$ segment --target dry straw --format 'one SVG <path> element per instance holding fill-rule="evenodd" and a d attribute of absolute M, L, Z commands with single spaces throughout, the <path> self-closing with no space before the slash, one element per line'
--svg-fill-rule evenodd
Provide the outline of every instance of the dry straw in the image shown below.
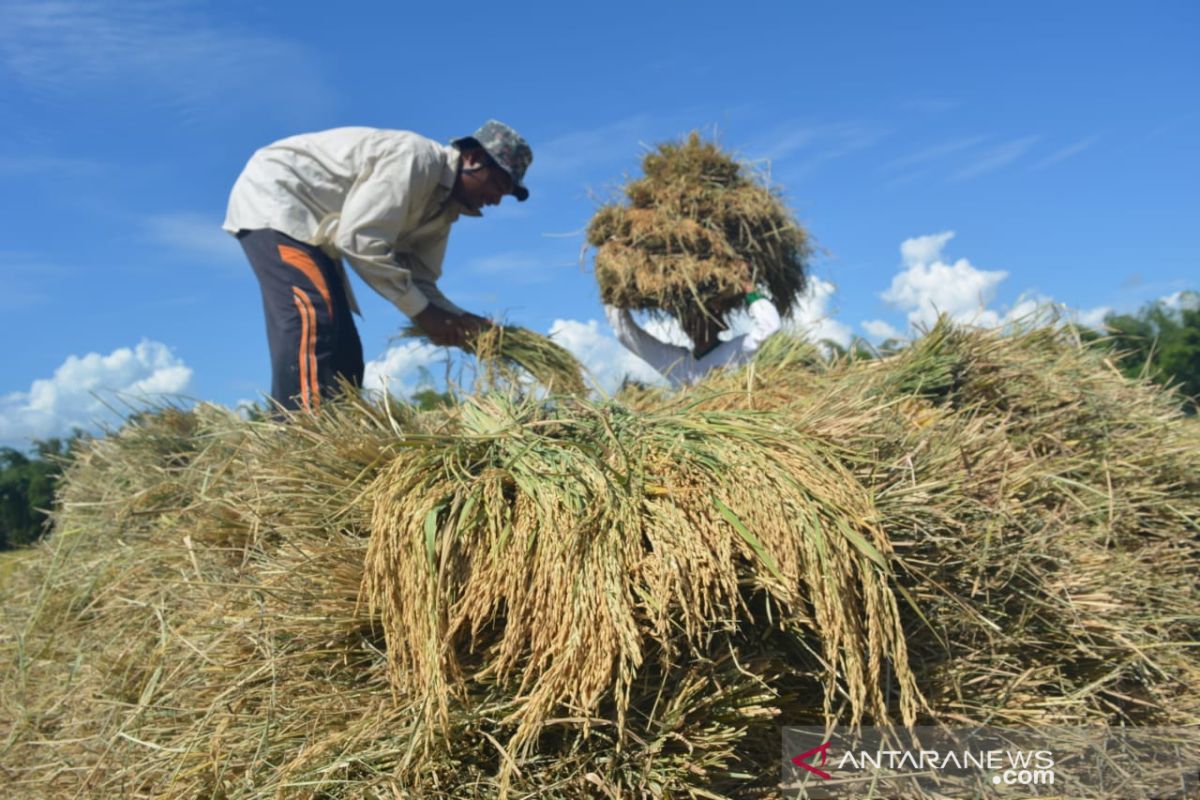
<path fill-rule="evenodd" d="M 997 335 L 940 324 L 904 351 L 881 360 L 819 359 L 808 345 L 781 337 L 751 369 L 716 376 L 683 396 L 648 392 L 602 404 L 559 400 L 552 408 L 489 394 L 434 413 L 347 400 L 283 422 L 241 420 L 216 408 L 152 413 L 87 448 L 64 481 L 54 532 L 0 588 L 0 775 L 7 797 L 437 798 L 778 797 L 779 722 L 920 720 L 998 726 L 1200 724 L 1200 577 L 1200 431 L 1159 388 L 1129 382 L 1061 327 Z"/>
<path fill-rule="evenodd" d="M 624 186 L 625 202 L 601 206 L 587 227 L 588 242 L 596 248 L 595 269 L 603 302 L 617 307 L 665 313 L 686 323 L 715 313 L 721 317 L 741 304 L 747 282 L 767 287 L 781 315 L 789 313 L 804 288 L 806 265 L 812 248 L 807 232 L 796 222 L 777 191 L 762 176 L 695 132 L 684 141 L 663 143 L 643 158 L 643 175 Z"/>
<path fill-rule="evenodd" d="M 467 343 L 464 349 L 476 357 L 482 369 L 479 376 L 482 387 L 495 387 L 522 383 L 526 374 L 551 393 L 582 395 L 587 391 L 583 367 L 571 353 L 548 337 L 518 326 L 491 325 Z M 400 337 L 427 340 L 425 333 L 419 327 L 409 326 L 401 330 Z"/>

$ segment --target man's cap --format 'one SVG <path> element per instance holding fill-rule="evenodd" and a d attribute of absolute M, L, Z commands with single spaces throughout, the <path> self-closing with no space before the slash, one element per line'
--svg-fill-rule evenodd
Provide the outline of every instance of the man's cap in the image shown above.
<path fill-rule="evenodd" d="M 494 161 L 509 174 L 513 181 L 514 187 L 512 193 L 520 202 L 526 200 L 529 193 L 523 182 L 525 173 L 533 159 L 532 151 L 526 140 L 510 127 L 496 120 L 489 120 L 472 135 L 453 140 L 452 145 L 461 148 L 476 145 L 483 148 Z"/>

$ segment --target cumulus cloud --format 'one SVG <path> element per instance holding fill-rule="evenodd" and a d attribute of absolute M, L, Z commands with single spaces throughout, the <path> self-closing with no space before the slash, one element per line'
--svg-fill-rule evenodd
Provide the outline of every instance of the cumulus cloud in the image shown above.
<path fill-rule="evenodd" d="M 1031 291 L 1023 292 L 1010 307 L 990 308 L 997 286 L 1007 278 L 1007 272 L 980 270 L 963 257 L 952 262 L 942 254 L 947 244 L 955 235 L 951 230 L 941 233 L 911 238 L 901 243 L 902 266 L 881 298 L 894 307 L 906 312 L 910 329 L 930 327 L 941 313 L 958 323 L 987 328 L 1013 324 L 1039 324 L 1069 319 L 1089 327 L 1100 328 L 1105 316 L 1113 310 L 1109 305 L 1086 309 L 1075 309 L 1046 295 Z M 898 338 L 905 335 L 883 319 L 862 322 L 863 329 L 874 339 Z"/>
<path fill-rule="evenodd" d="M 1105 317 L 1109 314 L 1113 312 L 1113 308 L 1109 306 L 1100 306 L 1090 309 L 1076 311 L 1076 318 L 1079 324 L 1095 329 L 1102 329 Z"/>
<path fill-rule="evenodd" d="M 945 313 L 956 321 L 990 327 L 999 324 L 1001 318 L 996 312 L 986 308 L 993 298 L 997 285 L 1007 277 L 1007 272 L 979 270 L 964 258 L 951 263 L 944 259 L 942 251 L 955 234 L 951 231 L 908 239 L 901 244 L 902 270 L 893 278 L 891 286 L 880 296 L 885 302 L 906 312 L 910 326 L 932 325 L 939 313 Z"/>
<path fill-rule="evenodd" d="M 382 356 L 366 363 L 363 386 L 369 390 L 377 391 L 386 390 L 397 397 L 408 397 L 428 382 L 429 366 L 446 360 L 447 350 L 424 342 L 412 341 L 391 346 Z"/>
<path fill-rule="evenodd" d="M 877 341 L 884 341 L 890 339 L 899 339 L 903 337 L 903 334 L 888 322 L 881 320 L 869 320 L 862 323 L 862 327 L 869 337 Z"/>
<path fill-rule="evenodd" d="M 1178 311 L 1183 310 L 1200 310 L 1200 293 L 1193 291 L 1178 291 L 1159 299 L 1167 309 Z"/>
<path fill-rule="evenodd" d="M 848 345 L 853 337 L 850 327 L 832 318 L 835 312 L 832 308 L 833 297 L 836 292 L 836 285 L 813 275 L 809 280 L 807 289 L 797 305 L 789 316 L 782 321 L 784 330 L 804 337 L 813 342 L 831 341 L 843 346 Z"/>
<path fill-rule="evenodd" d="M 16 391 L 0 397 L 0 441 L 22 444 L 30 439 L 68 435 L 75 429 L 92 429 L 99 423 L 113 421 L 108 406 L 114 403 L 152 403 L 161 400 L 164 395 L 177 395 L 187 390 L 193 372 L 162 343 L 144 340 L 133 348 L 120 348 L 106 355 L 91 353 L 81 356 L 71 355 L 53 372 L 53 377 L 35 380 L 27 392 Z"/>
<path fill-rule="evenodd" d="M 606 393 L 615 392 L 625 378 L 649 384 L 665 385 L 666 381 L 657 371 L 631 353 L 613 337 L 601 332 L 601 325 L 595 320 L 584 321 L 556 319 L 550 328 L 550 336 L 575 356 L 589 371 L 597 386 Z M 645 326 L 646 330 L 667 342 L 669 330 L 665 326 L 651 322 Z"/>

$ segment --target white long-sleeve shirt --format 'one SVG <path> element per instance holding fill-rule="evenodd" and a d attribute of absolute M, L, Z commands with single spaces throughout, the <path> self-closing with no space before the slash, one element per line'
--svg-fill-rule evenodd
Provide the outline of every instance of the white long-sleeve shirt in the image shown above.
<path fill-rule="evenodd" d="M 751 360 L 764 341 L 780 329 L 781 320 L 773 304 L 765 298 L 758 298 L 747 308 L 751 321 L 750 332 L 720 343 L 697 360 L 691 349 L 662 342 L 639 326 L 628 310 L 605 305 L 605 314 L 618 340 L 629 350 L 665 376 L 674 387 L 696 384 L 711 369 L 740 366 Z"/>
<path fill-rule="evenodd" d="M 235 234 L 238 230 L 270 228 L 323 249 L 337 260 L 343 256 L 365 282 L 412 318 L 430 303 L 457 314 L 463 311 L 445 298 L 435 285 L 441 273 L 450 227 L 464 211 L 451 197 L 460 159 L 458 150 L 410 132 L 359 127 L 347 127 L 289 137 L 260 149 L 251 158 L 233 186 L 223 229 Z M 353 308 L 358 309 L 343 270 L 343 276 Z"/>

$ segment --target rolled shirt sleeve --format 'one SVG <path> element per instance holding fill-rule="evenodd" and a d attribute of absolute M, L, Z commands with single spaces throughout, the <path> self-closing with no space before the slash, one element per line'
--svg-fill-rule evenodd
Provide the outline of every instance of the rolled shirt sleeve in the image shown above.
<path fill-rule="evenodd" d="M 664 343 L 640 327 L 627 309 L 621 309 L 605 304 L 604 309 L 607 320 L 619 342 L 630 351 L 666 377 L 676 386 L 687 381 L 690 374 L 690 365 L 694 360 L 686 348 Z"/>

